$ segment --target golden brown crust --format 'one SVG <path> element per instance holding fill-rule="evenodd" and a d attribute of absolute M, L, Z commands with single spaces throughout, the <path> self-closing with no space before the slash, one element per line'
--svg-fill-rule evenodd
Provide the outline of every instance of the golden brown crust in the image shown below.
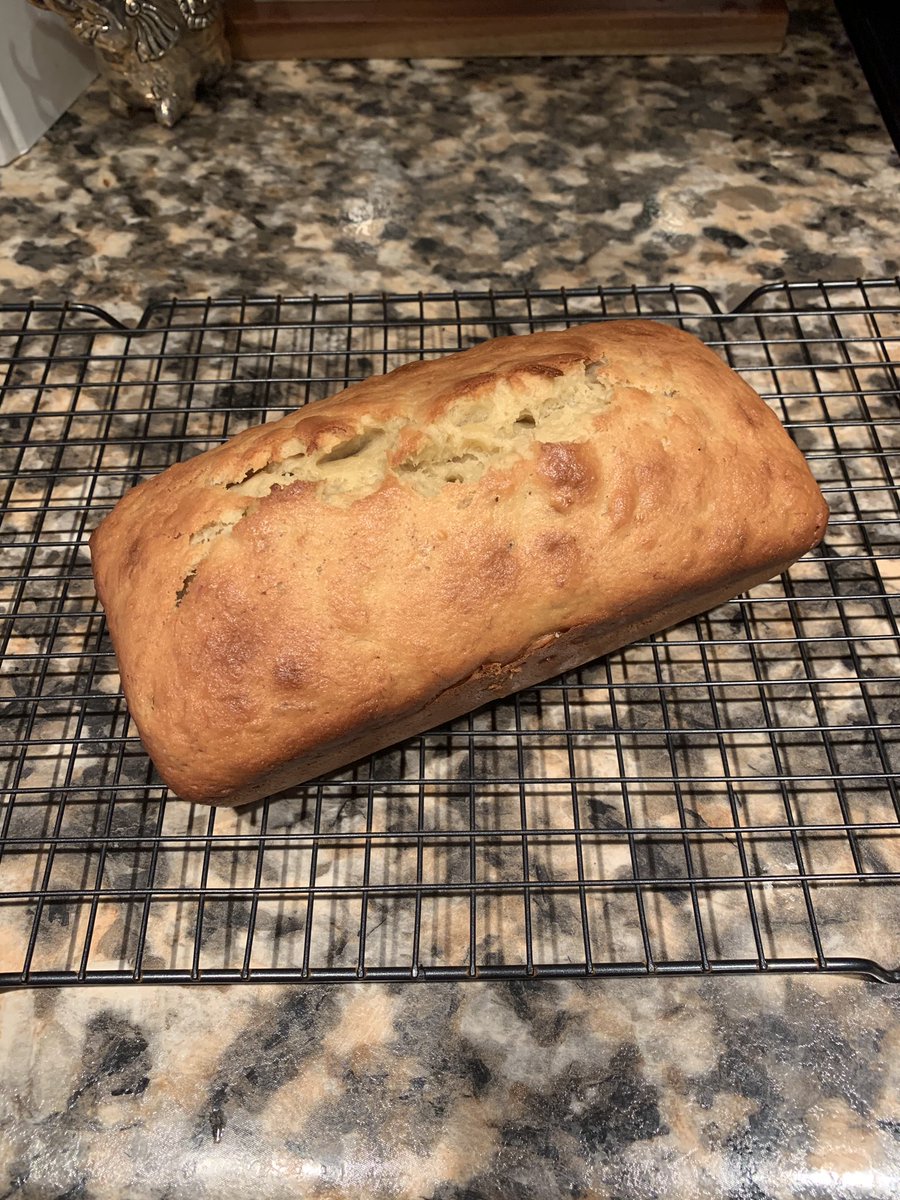
<path fill-rule="evenodd" d="M 778 572 L 822 539 L 828 510 L 799 452 L 757 394 L 695 338 L 657 323 L 624 321 L 494 341 L 438 361 L 411 364 L 256 429 L 142 484 L 124 497 L 91 538 L 92 561 L 131 712 L 163 779 L 182 797 L 208 803 L 240 803 L 313 776 L 685 617 Z"/>

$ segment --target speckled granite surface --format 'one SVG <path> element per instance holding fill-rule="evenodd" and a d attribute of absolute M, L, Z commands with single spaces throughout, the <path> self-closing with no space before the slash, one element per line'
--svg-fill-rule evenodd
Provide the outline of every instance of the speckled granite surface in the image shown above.
<path fill-rule="evenodd" d="M 122 312 L 137 312 L 149 296 L 412 289 L 451 285 L 616 283 L 684 280 L 727 291 L 776 278 L 840 277 L 897 272 L 897 159 L 855 59 L 827 2 L 795 14 L 793 33 L 781 57 L 514 61 L 242 64 L 173 136 L 143 117 L 131 126 L 109 115 L 97 84 L 26 157 L 3 172 L 0 193 L 0 297 L 76 293 Z"/>
<path fill-rule="evenodd" d="M 103 990 L 10 994 L 0 1001 L 0 1195 L 36 1198 L 421 1197 L 430 1200 L 543 1200 L 546 1196 L 873 1200 L 900 1192 L 900 994 L 864 981 L 772 978 L 519 984 Z M 145 121 L 126 127 L 108 115 L 96 88 L 28 155 L 0 175 L 0 291 L 4 300 L 70 294 L 133 316 L 154 296 L 259 292 L 675 280 L 704 283 L 727 298 L 772 278 L 895 273 L 898 269 L 899 163 L 828 6 L 811 5 L 798 14 L 786 53 L 778 59 L 258 65 L 241 67 L 173 136 Z"/>

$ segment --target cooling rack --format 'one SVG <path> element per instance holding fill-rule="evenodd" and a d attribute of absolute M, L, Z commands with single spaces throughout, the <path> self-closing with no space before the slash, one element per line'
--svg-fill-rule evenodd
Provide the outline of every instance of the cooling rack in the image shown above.
<path fill-rule="evenodd" d="M 899 448 L 900 286 L 896 280 L 764 286 L 727 314 L 702 287 L 665 287 L 172 301 L 152 304 L 133 327 L 86 304 L 33 304 L 0 308 L 0 421 L 3 807 L 0 811 L 0 984 L 7 986 L 102 983 L 473 979 L 773 971 L 851 972 L 900 981 L 900 806 L 898 802 L 900 513 L 894 471 Z M 829 499 L 833 515 L 826 542 L 783 577 L 685 624 L 264 803 L 240 811 L 203 809 L 172 798 L 155 774 L 129 719 L 90 574 L 87 536 L 120 495 L 139 480 L 248 426 L 412 358 L 448 353 L 491 336 L 627 315 L 670 321 L 703 338 L 766 397 L 803 450 Z"/>

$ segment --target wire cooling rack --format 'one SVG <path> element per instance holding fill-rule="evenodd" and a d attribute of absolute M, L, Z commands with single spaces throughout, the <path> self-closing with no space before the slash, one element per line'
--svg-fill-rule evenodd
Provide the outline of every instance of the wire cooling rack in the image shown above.
<path fill-rule="evenodd" d="M 186 301 L 153 304 L 131 329 L 91 305 L 38 304 L 0 309 L 0 401 L 3 807 L 0 811 L 0 984 L 448 979 L 776 971 L 862 972 L 884 981 L 900 979 L 900 806 L 898 802 L 900 514 L 894 469 L 899 450 L 900 290 L 897 280 L 764 287 L 727 315 L 708 292 L 696 287 Z M 412 358 L 446 353 L 488 337 L 624 315 L 654 316 L 699 334 L 762 393 L 804 451 L 833 509 L 827 541 L 786 575 L 706 615 L 264 803 L 238 811 L 191 806 L 167 795 L 130 724 L 90 572 L 87 536 L 120 495 L 139 480 L 248 426 Z"/>

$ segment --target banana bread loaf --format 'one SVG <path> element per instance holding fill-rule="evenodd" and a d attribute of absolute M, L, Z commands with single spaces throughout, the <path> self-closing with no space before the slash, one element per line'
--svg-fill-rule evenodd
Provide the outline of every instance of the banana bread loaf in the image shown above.
<path fill-rule="evenodd" d="M 131 715 L 165 783 L 185 800 L 238 805 L 318 775 L 703 611 L 777 574 L 820 541 L 826 525 L 827 507 L 805 461 L 772 412 L 746 383 L 696 338 L 659 322 L 619 321 L 496 340 L 432 361 L 411 363 L 252 430 L 142 483 L 124 496 L 91 537 L 92 563 Z"/>

